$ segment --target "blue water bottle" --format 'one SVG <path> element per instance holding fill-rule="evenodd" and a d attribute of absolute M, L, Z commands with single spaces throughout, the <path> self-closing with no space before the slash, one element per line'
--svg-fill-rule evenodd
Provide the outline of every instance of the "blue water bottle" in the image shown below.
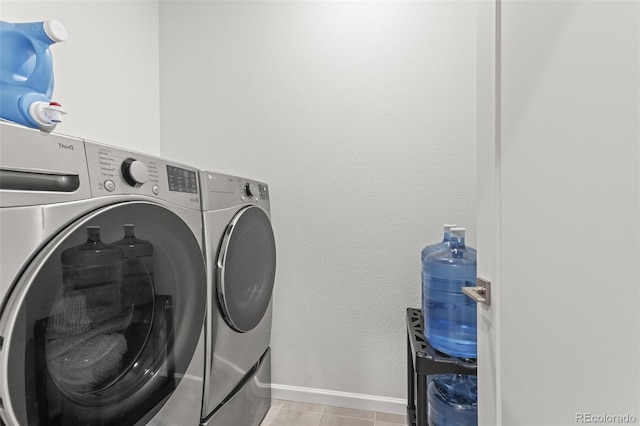
<path fill-rule="evenodd" d="M 465 246 L 465 228 L 452 228 L 450 247 L 444 250 L 438 251 L 427 256 L 424 261 L 423 300 L 424 334 L 426 339 L 433 348 L 451 356 L 465 358 L 477 358 L 476 315 L 476 302 L 462 293 L 461 288 L 465 286 L 475 286 L 477 270 L 476 251 Z"/>
<path fill-rule="evenodd" d="M 443 224 L 444 231 L 443 240 L 437 243 L 428 245 L 423 248 L 421 252 L 421 272 L 422 294 L 422 313 L 426 312 L 424 303 L 425 299 L 424 294 L 425 264 L 424 262 L 426 257 L 430 254 L 441 250 L 448 249 L 450 245 L 450 230 L 457 226 L 454 224 Z"/>
<path fill-rule="evenodd" d="M 52 56 L 49 48 L 52 44 L 66 40 L 67 32 L 65 28 L 59 21 L 51 20 L 46 22 L 16 23 L 0 21 L 0 118 L 46 131 L 52 131 L 65 113 L 58 102 L 52 102 L 51 97 L 53 93 L 54 81 Z"/>
<path fill-rule="evenodd" d="M 477 413 L 477 377 L 466 375 L 442 375 L 437 377 L 429 383 L 427 393 L 429 426 L 473 426 L 478 424 Z"/>
<path fill-rule="evenodd" d="M 450 244 L 450 230 L 457 226 L 454 224 L 443 224 L 444 232 L 444 236 L 442 241 L 435 244 L 428 245 L 424 247 L 421 253 L 421 259 L 423 263 L 425 258 L 425 257 L 434 252 L 449 248 Z"/>

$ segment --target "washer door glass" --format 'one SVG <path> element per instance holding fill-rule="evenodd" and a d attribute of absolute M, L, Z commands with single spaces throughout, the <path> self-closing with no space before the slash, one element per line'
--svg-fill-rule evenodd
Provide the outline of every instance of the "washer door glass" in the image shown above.
<path fill-rule="evenodd" d="M 21 424 L 132 424 L 164 401 L 178 385 L 193 357 L 201 333 L 205 310 L 206 278 L 201 249 L 192 231 L 180 217 L 160 205 L 143 202 L 127 202 L 99 209 L 68 226 L 41 250 L 17 283 L 10 302 L 15 306 L 10 337 L 4 348 L 9 351 L 9 389 L 12 406 Z"/>
<path fill-rule="evenodd" d="M 271 299 L 274 284 L 276 264 L 275 239 L 269 218 L 261 208 L 250 206 L 239 211 L 227 227 L 221 246 L 217 264 L 219 300 L 227 323 L 237 331 L 244 332 L 251 330 L 261 321 L 267 310 Z"/>

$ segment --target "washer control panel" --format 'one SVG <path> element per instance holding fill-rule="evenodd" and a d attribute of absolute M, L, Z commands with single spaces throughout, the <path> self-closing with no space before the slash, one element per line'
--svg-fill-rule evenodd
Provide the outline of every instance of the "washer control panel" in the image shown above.
<path fill-rule="evenodd" d="M 196 194 L 198 193 L 197 174 L 195 170 L 190 170 L 174 166 L 167 165 L 167 171 L 169 187 L 169 191 L 183 192 Z"/>
<path fill-rule="evenodd" d="M 139 187 L 143 184 L 147 182 L 149 178 L 149 171 L 147 167 L 143 161 L 137 160 L 130 157 L 122 162 L 121 167 L 122 176 L 126 183 L 134 187 Z"/>
<path fill-rule="evenodd" d="M 128 194 L 145 195 L 163 199 L 187 207 L 200 208 L 200 195 L 196 169 L 166 161 L 162 159 L 144 154 L 126 151 L 116 147 L 89 142 L 85 142 L 86 153 L 92 192 L 94 196 L 103 195 L 124 195 Z"/>

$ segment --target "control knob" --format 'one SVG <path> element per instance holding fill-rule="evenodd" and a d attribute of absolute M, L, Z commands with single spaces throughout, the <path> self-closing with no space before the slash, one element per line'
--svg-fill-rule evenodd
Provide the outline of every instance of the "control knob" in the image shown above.
<path fill-rule="evenodd" d="M 248 197 L 252 197 L 257 196 L 258 191 L 257 190 L 256 185 L 252 183 L 246 183 L 244 187 L 244 191 L 245 193 Z"/>
<path fill-rule="evenodd" d="M 149 173 L 146 165 L 142 161 L 136 160 L 133 158 L 127 158 L 122 164 L 121 169 L 123 177 L 126 183 L 133 187 L 139 187 L 143 185 L 147 181 L 149 177 Z"/>

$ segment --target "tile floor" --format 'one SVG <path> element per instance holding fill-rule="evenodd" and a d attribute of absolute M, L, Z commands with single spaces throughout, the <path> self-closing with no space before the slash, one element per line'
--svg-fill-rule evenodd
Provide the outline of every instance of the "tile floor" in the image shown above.
<path fill-rule="evenodd" d="M 270 409 L 262 423 L 261 426 L 406 426 L 406 416 L 389 414 L 370 411 L 343 408 L 280 400 L 274 400 Z"/>

